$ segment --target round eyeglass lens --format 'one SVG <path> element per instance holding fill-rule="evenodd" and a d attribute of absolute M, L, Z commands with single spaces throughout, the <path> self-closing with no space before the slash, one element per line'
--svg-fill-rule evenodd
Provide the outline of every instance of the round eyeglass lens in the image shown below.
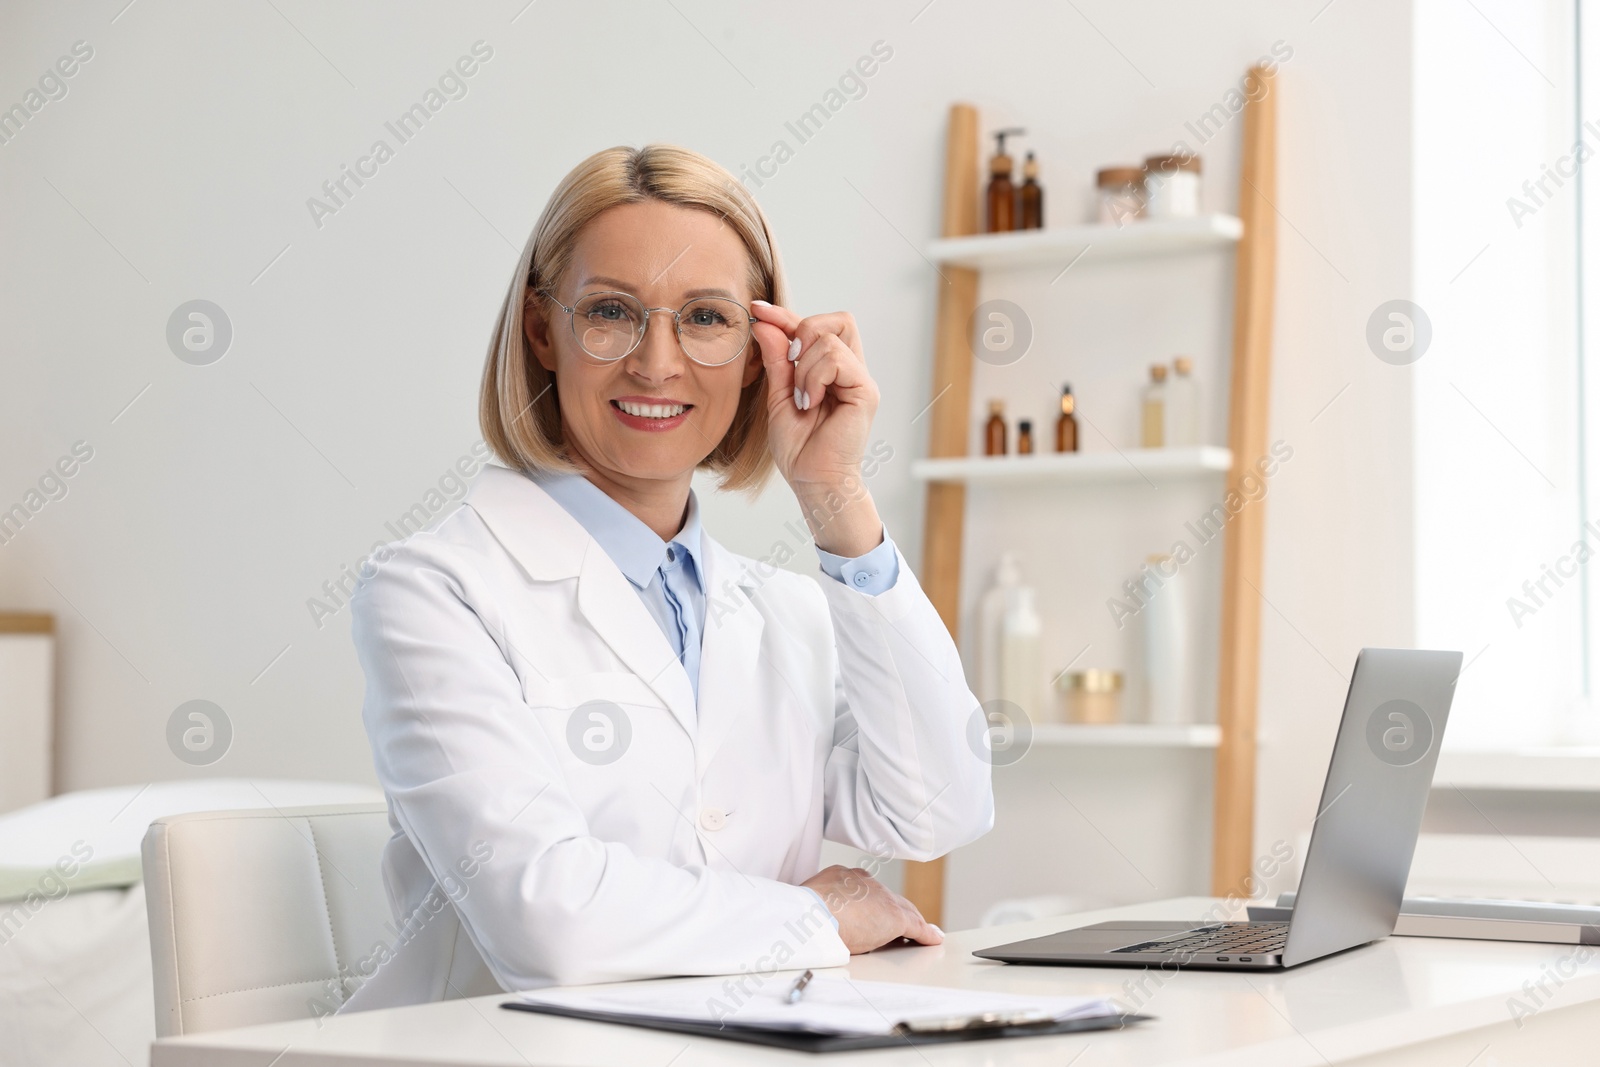
<path fill-rule="evenodd" d="M 572 317 L 572 328 L 577 340 L 585 352 L 597 359 L 611 361 L 623 358 L 635 347 L 643 328 L 645 314 L 642 303 L 627 294 L 613 293 L 598 293 L 582 297 L 576 303 Z"/>
<path fill-rule="evenodd" d="M 693 299 L 680 310 L 678 321 L 679 338 L 685 352 L 698 363 L 711 366 L 722 365 L 738 357 L 750 339 L 749 313 L 735 301 L 714 297 Z"/>

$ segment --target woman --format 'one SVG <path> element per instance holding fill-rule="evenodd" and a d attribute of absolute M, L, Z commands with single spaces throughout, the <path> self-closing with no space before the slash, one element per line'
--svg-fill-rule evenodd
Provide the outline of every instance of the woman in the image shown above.
<path fill-rule="evenodd" d="M 885 530 L 859 472 L 878 398 L 851 315 L 790 312 L 776 250 L 761 210 L 729 173 L 692 151 L 661 145 L 604 150 L 579 165 L 555 190 L 520 259 L 486 362 L 479 413 L 485 439 L 505 466 L 487 466 L 456 513 L 398 545 L 353 597 L 353 633 L 368 685 L 363 715 L 395 832 L 383 857 L 396 937 L 346 966 L 355 1009 L 550 985 L 687 974 L 770 974 L 778 968 L 825 967 L 902 938 L 937 945 L 943 934 L 861 869 L 817 868 L 823 837 L 885 857 L 930 860 L 985 833 L 993 821 L 988 761 L 966 741 L 975 708 L 949 635 Z M 720 473 L 722 489 L 756 490 L 775 467 L 794 492 L 809 525 L 823 574 L 815 581 L 731 554 L 703 531 L 690 479 L 698 467 Z"/>

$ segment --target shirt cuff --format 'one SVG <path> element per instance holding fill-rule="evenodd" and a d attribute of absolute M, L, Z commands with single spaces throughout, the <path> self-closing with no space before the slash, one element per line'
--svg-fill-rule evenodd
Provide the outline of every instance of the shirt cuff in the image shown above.
<path fill-rule="evenodd" d="M 824 914 L 828 915 L 835 929 L 838 930 L 840 926 L 839 920 L 828 907 L 825 900 L 816 890 L 812 889 L 808 886 L 801 886 L 799 887 L 805 889 L 815 897 L 822 908 Z"/>
<path fill-rule="evenodd" d="M 830 577 L 862 593 L 875 596 L 892 589 L 898 580 L 898 554 L 894 543 L 885 530 L 881 545 L 856 558 L 842 557 L 817 547 L 821 568 Z"/>

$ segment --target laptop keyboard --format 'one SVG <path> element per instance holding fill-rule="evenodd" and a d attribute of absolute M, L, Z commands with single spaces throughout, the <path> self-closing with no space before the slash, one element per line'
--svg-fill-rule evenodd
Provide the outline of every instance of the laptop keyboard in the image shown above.
<path fill-rule="evenodd" d="M 1151 952 L 1223 954 L 1233 956 L 1248 956 L 1278 952 L 1282 950 L 1286 941 L 1289 923 L 1284 922 L 1271 923 L 1224 923 L 1196 930 L 1176 937 L 1147 941 L 1111 950 L 1117 953 Z"/>

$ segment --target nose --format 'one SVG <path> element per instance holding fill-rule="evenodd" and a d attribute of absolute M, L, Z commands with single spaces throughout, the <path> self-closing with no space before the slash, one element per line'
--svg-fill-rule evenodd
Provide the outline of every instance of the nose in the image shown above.
<path fill-rule="evenodd" d="M 683 351 L 676 330 L 672 310 L 664 308 L 652 308 L 645 311 L 645 325 L 643 338 L 627 360 L 629 372 L 642 380 L 656 382 L 669 380 L 682 374 L 687 356 Z"/>

